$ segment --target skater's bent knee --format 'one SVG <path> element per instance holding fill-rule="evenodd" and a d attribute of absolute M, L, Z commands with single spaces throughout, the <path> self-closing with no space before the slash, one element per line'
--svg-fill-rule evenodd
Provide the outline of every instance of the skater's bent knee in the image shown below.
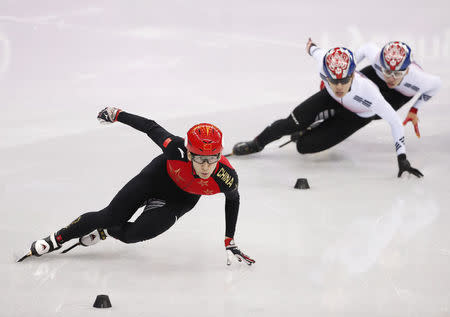
<path fill-rule="evenodd" d="M 300 143 L 302 142 L 297 142 L 296 147 L 299 154 L 304 154 L 311 153 L 307 151 L 306 147 L 305 147 Z"/>

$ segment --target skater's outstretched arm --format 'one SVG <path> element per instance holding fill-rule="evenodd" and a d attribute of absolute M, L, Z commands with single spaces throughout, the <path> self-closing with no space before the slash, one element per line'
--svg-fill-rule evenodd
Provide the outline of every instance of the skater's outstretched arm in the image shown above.
<path fill-rule="evenodd" d="M 107 107 L 98 113 L 98 120 L 102 123 L 112 123 L 118 121 L 125 124 L 130 126 L 140 131 L 145 133 L 164 151 L 169 143 L 175 138 L 180 138 L 175 136 L 166 130 L 153 120 L 149 119 L 123 111 L 120 109 L 112 107 Z"/>
<path fill-rule="evenodd" d="M 325 50 L 321 48 L 309 38 L 306 45 L 306 52 L 315 59 L 317 60 L 318 64 L 322 65 L 324 54 L 325 56 L 326 52 Z"/>
<path fill-rule="evenodd" d="M 238 215 L 239 203 L 239 194 L 236 183 L 236 186 L 234 190 L 225 193 L 226 197 L 225 213 L 226 219 L 226 225 L 225 246 L 227 254 L 227 265 L 232 265 L 233 260 L 251 265 L 255 263 L 255 260 L 244 253 L 238 248 L 233 239 L 235 231 L 236 223 Z"/>
<path fill-rule="evenodd" d="M 240 198 L 239 193 L 237 189 L 233 191 L 225 193 L 226 197 L 225 208 L 225 215 L 226 225 L 225 236 L 230 238 L 234 238 L 236 223 L 237 221 L 240 202 Z"/>

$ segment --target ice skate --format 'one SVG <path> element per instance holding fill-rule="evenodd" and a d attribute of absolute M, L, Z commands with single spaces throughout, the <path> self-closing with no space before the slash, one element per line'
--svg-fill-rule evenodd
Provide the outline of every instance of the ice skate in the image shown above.
<path fill-rule="evenodd" d="M 34 241 L 31 246 L 29 252 L 19 259 L 18 258 L 17 262 L 20 262 L 29 257 L 33 255 L 39 257 L 44 254 L 57 250 L 61 248 L 61 245 L 57 243 L 55 236 L 55 234 L 52 234 L 48 236 L 48 237 Z"/>
<path fill-rule="evenodd" d="M 264 147 L 259 145 L 257 141 L 255 140 L 251 140 L 253 141 L 241 142 L 240 142 L 234 145 L 232 154 L 235 155 L 246 155 L 258 152 L 260 152 Z"/>
<path fill-rule="evenodd" d="M 81 245 L 82 246 L 87 247 L 93 245 L 97 243 L 101 240 L 105 240 L 107 236 L 106 231 L 107 230 L 101 229 L 97 229 L 92 232 L 86 235 L 79 238 L 79 242 L 78 242 L 62 252 L 62 253 L 66 253 L 76 247 Z"/>
<path fill-rule="evenodd" d="M 106 230 L 102 229 L 98 229 L 96 230 L 95 230 L 89 234 L 84 236 L 79 239 L 80 244 L 85 247 L 93 245 L 97 243 L 101 240 L 105 240 L 107 236 L 106 234 Z"/>
<path fill-rule="evenodd" d="M 52 252 L 61 248 L 61 245 L 57 243 L 56 239 L 54 234 L 50 234 L 48 237 L 38 240 L 32 243 L 30 250 L 33 256 L 38 256 L 38 257 L 44 254 Z"/>

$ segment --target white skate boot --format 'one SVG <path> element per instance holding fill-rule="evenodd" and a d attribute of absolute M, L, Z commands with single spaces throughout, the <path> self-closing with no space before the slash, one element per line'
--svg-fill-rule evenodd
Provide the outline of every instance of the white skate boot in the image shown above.
<path fill-rule="evenodd" d="M 38 257 L 44 254 L 49 253 L 55 250 L 61 249 L 61 245 L 57 243 L 55 236 L 55 234 L 50 234 L 48 237 L 38 240 L 32 243 L 30 250 L 33 256 L 38 256 Z"/>
<path fill-rule="evenodd" d="M 101 240 L 105 240 L 107 236 L 106 231 L 106 229 L 99 229 L 95 230 L 89 234 L 84 236 L 79 239 L 79 243 L 83 246 L 85 246 L 85 247 L 93 245 L 97 243 Z"/>
<path fill-rule="evenodd" d="M 81 245 L 82 246 L 87 247 L 93 245 L 97 243 L 101 240 L 105 240 L 107 236 L 107 232 L 106 229 L 97 229 L 92 232 L 86 235 L 79 238 L 79 242 L 78 242 L 65 250 L 61 253 L 66 253 L 76 247 Z"/>

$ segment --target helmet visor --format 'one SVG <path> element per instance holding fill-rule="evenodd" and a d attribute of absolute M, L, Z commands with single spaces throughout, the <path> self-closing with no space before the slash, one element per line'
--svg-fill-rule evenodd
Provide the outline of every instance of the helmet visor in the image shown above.
<path fill-rule="evenodd" d="M 401 71 L 399 70 L 391 70 L 384 68 L 382 68 L 382 70 L 383 74 L 387 77 L 391 77 L 392 76 L 397 79 L 401 78 L 405 75 L 406 71 L 406 70 Z"/>
<path fill-rule="evenodd" d="M 344 85 L 349 83 L 352 78 L 352 76 L 347 76 L 347 77 L 339 79 L 334 79 L 330 77 L 327 77 L 327 79 L 330 84 L 337 85 L 339 84 Z"/>
<path fill-rule="evenodd" d="M 215 155 L 196 155 L 191 153 L 193 161 L 199 164 L 202 164 L 206 162 L 209 164 L 213 164 L 218 162 L 220 160 L 220 156 L 221 154 L 219 153 Z"/>

